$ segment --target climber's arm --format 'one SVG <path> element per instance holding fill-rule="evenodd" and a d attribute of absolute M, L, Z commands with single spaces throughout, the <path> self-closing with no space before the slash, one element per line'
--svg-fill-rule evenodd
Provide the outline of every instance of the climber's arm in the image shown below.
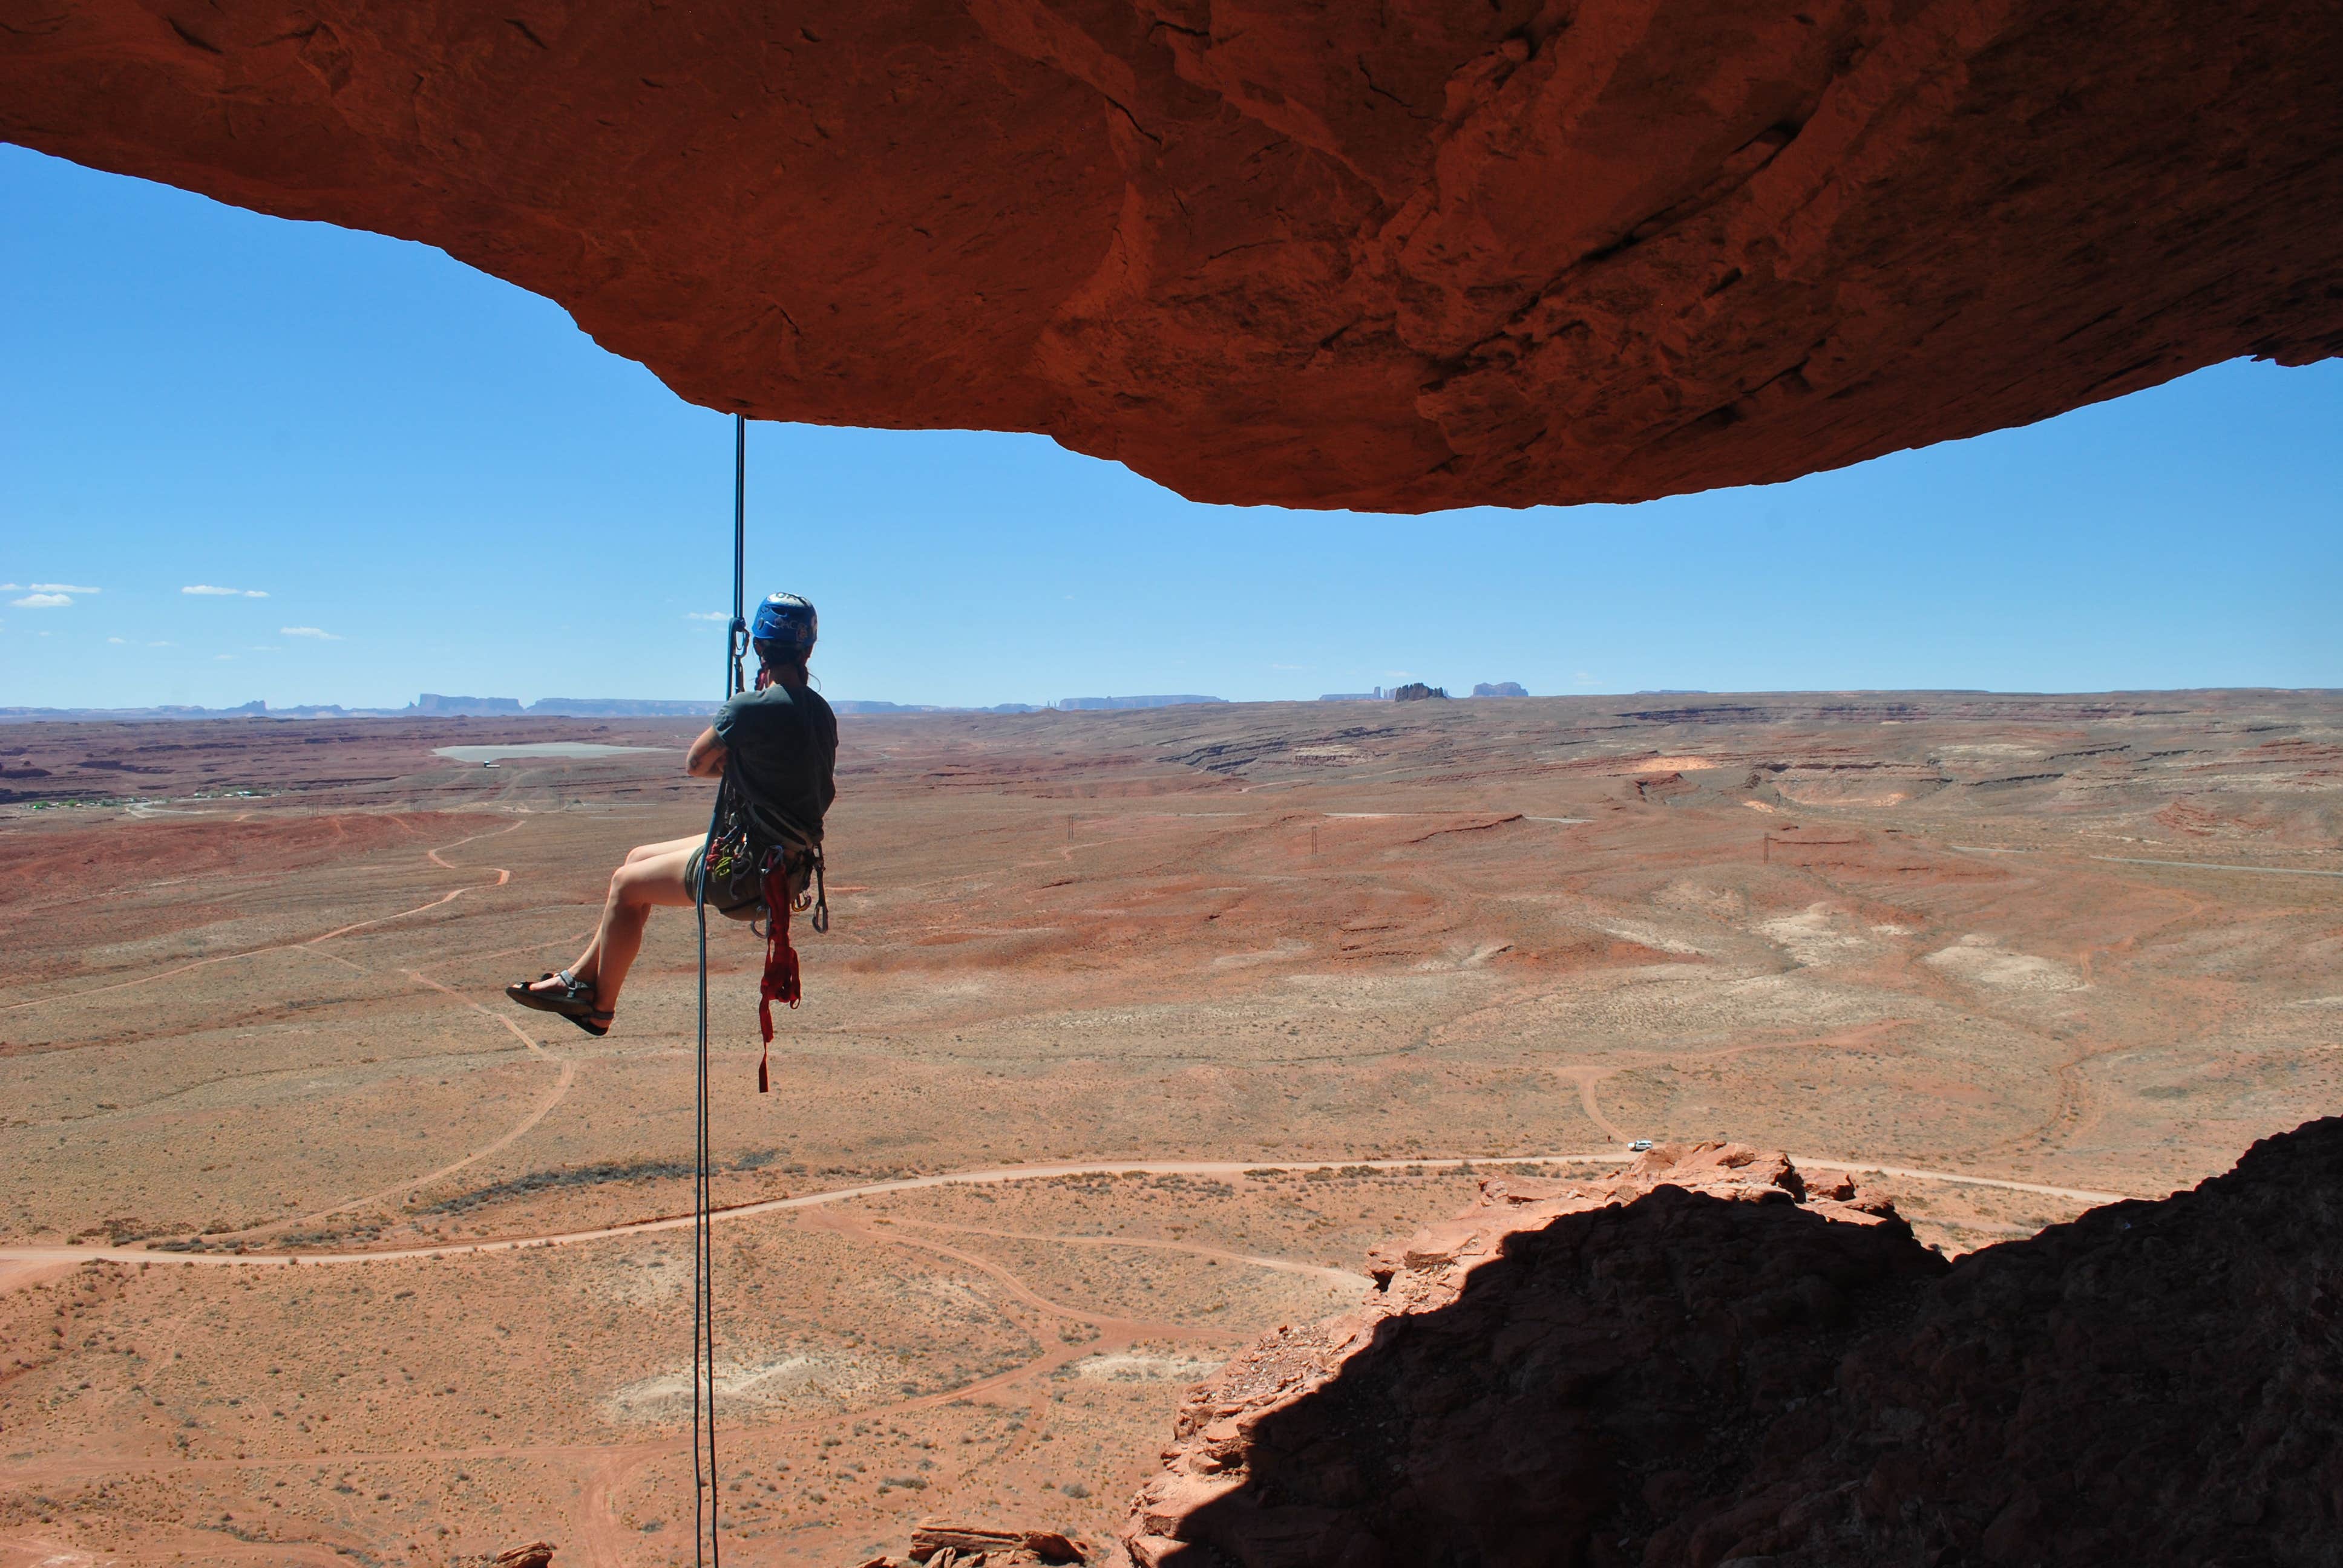
<path fill-rule="evenodd" d="M 693 778 L 712 779 L 722 776 L 727 759 L 727 748 L 714 728 L 709 728 L 695 739 L 688 751 L 686 763 L 687 772 Z"/>

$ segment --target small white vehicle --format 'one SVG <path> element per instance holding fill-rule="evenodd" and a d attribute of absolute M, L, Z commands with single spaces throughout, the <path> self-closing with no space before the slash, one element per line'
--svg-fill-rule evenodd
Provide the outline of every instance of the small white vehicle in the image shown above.
<path fill-rule="evenodd" d="M 1653 1146 L 1652 1141 L 1645 1139 L 1640 1139 L 1632 1141 L 1629 1146 L 1631 1152 L 1640 1152 L 1648 1151 Z"/>

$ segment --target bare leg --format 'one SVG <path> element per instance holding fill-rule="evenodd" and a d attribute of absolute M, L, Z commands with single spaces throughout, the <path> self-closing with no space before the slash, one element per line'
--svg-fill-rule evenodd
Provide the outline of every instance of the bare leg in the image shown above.
<path fill-rule="evenodd" d="M 613 873 L 598 930 L 568 973 L 578 983 L 594 987 L 598 1012 L 613 1012 L 629 969 L 638 955 L 651 910 L 655 907 L 690 907 L 696 900 L 685 872 L 690 854 L 703 840 L 694 838 L 639 849 Z M 558 980 L 540 982 L 541 989 L 555 989 Z"/>
<path fill-rule="evenodd" d="M 640 860 L 678 850 L 689 851 L 700 846 L 705 840 L 706 834 L 700 833 L 682 838 L 637 847 L 629 850 L 625 863 L 631 864 Z"/>
<path fill-rule="evenodd" d="M 633 866 L 642 861 L 679 851 L 687 854 L 705 842 L 705 834 L 700 834 L 635 847 L 628 852 L 621 866 Z M 570 968 L 571 975 L 582 980 L 597 971 L 604 923 L 598 923 L 598 929 L 581 957 Z M 531 990 L 548 990 L 558 989 L 558 980 L 532 982 Z"/>

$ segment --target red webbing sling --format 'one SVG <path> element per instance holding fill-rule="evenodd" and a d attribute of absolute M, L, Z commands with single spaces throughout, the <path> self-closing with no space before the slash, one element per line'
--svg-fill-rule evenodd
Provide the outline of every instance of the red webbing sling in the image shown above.
<path fill-rule="evenodd" d="M 762 869 L 762 893 L 767 910 L 767 952 L 759 990 L 759 1024 L 765 1049 L 759 1065 L 758 1084 L 759 1093 L 769 1092 L 769 1045 L 775 1034 L 770 1005 L 778 1000 L 794 1010 L 802 999 L 799 957 L 790 941 L 791 899 L 785 854 L 777 849 L 769 853 Z"/>

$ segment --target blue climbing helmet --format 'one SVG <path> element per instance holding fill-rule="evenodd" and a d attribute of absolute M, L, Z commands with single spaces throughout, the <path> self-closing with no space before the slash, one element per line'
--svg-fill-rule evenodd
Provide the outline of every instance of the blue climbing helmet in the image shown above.
<path fill-rule="evenodd" d="M 801 596 L 776 592 L 767 597 L 757 608 L 750 628 L 750 640 L 759 646 L 771 644 L 802 660 L 810 654 L 817 640 L 819 629 L 818 615 L 813 605 Z"/>

